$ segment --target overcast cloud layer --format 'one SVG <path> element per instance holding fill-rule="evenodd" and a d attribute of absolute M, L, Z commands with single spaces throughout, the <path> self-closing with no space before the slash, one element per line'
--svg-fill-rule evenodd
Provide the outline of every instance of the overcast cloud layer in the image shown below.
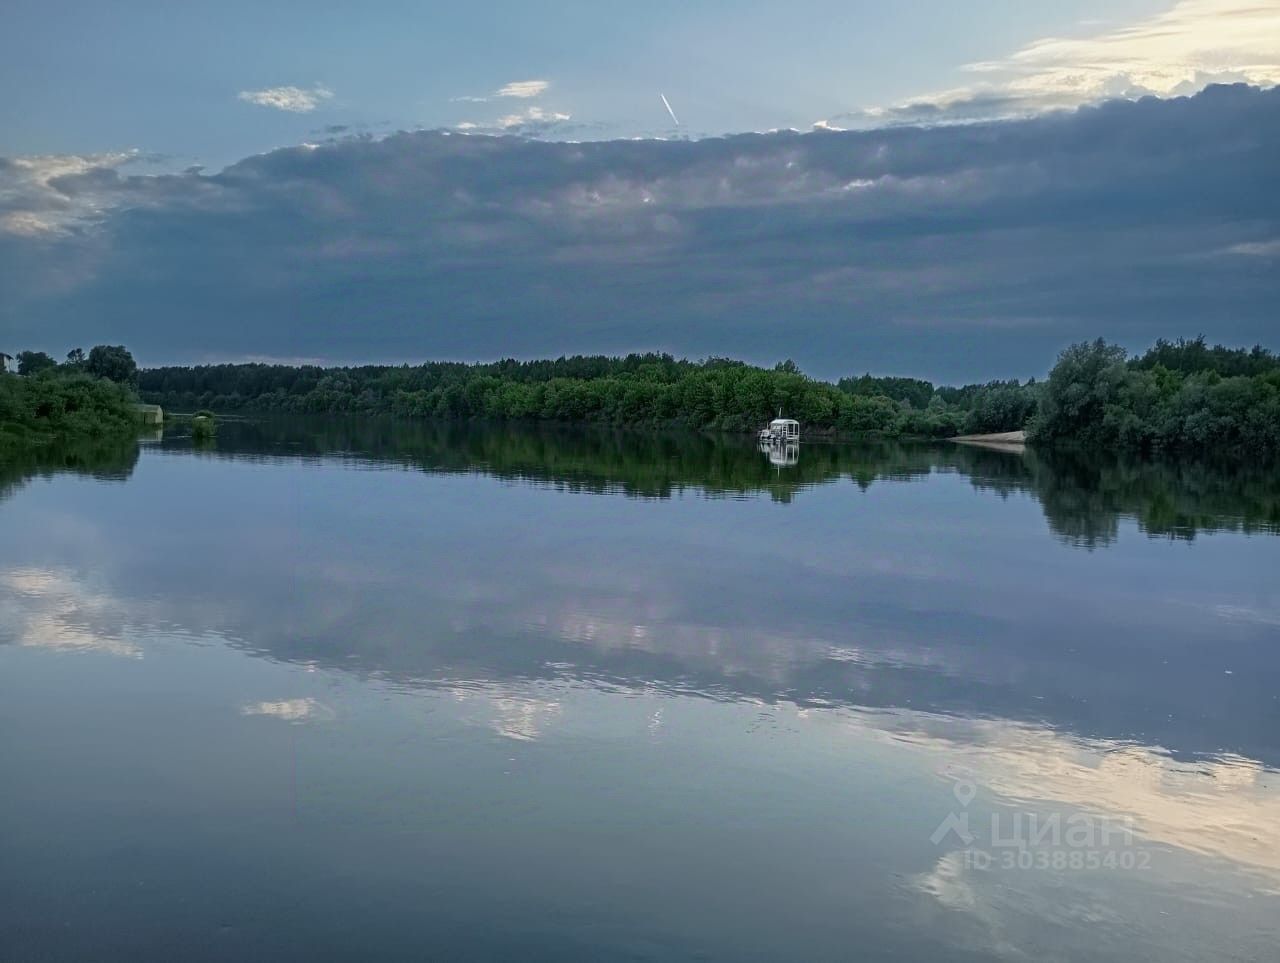
<path fill-rule="evenodd" d="M 60 353 L 76 343 L 125 342 L 147 363 L 271 357 L 339 361 L 485 358 L 649 349 L 770 361 L 789 356 L 821 376 L 869 369 L 950 379 L 1041 374 L 1064 343 L 1098 334 L 1137 347 L 1160 335 L 1206 335 L 1233 343 L 1280 341 L 1280 90 L 1218 85 L 1190 98 L 1111 102 L 1073 112 L 969 125 L 744 135 L 695 141 L 633 140 L 571 143 L 430 131 L 338 140 L 250 157 L 216 174 L 143 175 L 133 155 L 0 159 L 0 351 L 33 347 Z"/>

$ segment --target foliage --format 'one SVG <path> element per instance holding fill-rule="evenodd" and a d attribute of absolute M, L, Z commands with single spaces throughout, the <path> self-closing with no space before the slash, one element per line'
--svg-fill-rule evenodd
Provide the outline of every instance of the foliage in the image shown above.
<path fill-rule="evenodd" d="M 92 348 L 85 364 L 85 370 L 91 375 L 113 381 L 120 384 L 133 385 L 137 382 L 138 367 L 130 352 L 122 345 L 100 345 Z"/>
<path fill-rule="evenodd" d="M 1070 440 L 1088 446 L 1101 443 L 1100 428 L 1109 409 L 1113 407 L 1120 396 L 1126 375 L 1124 350 L 1099 339 L 1091 343 L 1076 344 L 1063 351 L 1051 372 L 1033 430 L 1033 436 L 1040 441 Z"/>
<path fill-rule="evenodd" d="M 211 441 L 216 434 L 217 429 L 216 418 L 213 412 L 203 408 L 192 416 L 191 429 L 193 439 L 197 441 Z"/>
<path fill-rule="evenodd" d="M 1259 348 L 1249 352 L 1204 347 L 1202 339 L 1172 345 L 1163 341 L 1135 363 L 1126 363 L 1125 350 L 1100 340 L 1074 345 L 1063 352 L 1050 375 L 1030 431 L 1034 442 L 1136 450 L 1166 449 L 1247 453 L 1258 457 L 1280 454 L 1280 365 L 1271 353 Z M 1223 375 L 1231 371 L 1253 372 Z M 1165 359 L 1176 366 L 1166 368 Z"/>
<path fill-rule="evenodd" d="M 1100 340 L 1071 346 L 1061 354 L 1047 382 L 996 381 L 950 388 L 914 378 L 860 376 L 829 383 L 806 377 L 791 360 L 766 369 L 719 357 L 696 362 L 655 354 L 633 354 L 625 357 L 583 356 L 524 362 L 510 359 L 490 364 L 430 363 L 419 366 L 327 368 L 255 364 L 157 368 L 140 373 L 144 397 L 169 408 L 344 413 L 382 413 L 415 417 L 533 420 L 635 427 L 683 427 L 704 430 L 751 431 L 781 410 L 803 423 L 806 434 L 867 434 L 885 437 L 936 437 L 1027 429 L 1037 444 L 1099 446 L 1136 450 L 1163 449 L 1248 451 L 1264 455 L 1280 452 L 1280 357 L 1260 346 L 1247 350 L 1207 345 L 1202 339 L 1158 342 L 1140 358 L 1128 359 L 1123 349 Z"/>
<path fill-rule="evenodd" d="M 895 401 L 907 403 L 916 408 L 925 408 L 934 396 L 935 390 L 932 382 L 906 377 L 874 377 L 868 373 L 858 378 L 841 378 L 837 384 L 839 389 L 853 395 L 870 396 L 883 396 Z"/>
<path fill-rule="evenodd" d="M 25 350 L 18 353 L 17 358 L 19 375 L 27 376 L 37 374 L 43 371 L 56 367 L 57 362 L 50 356 L 44 352 Z"/>
<path fill-rule="evenodd" d="M 963 424 L 963 434 L 999 433 L 1023 428 L 1038 410 L 1040 389 L 1033 381 L 1023 385 L 1016 381 L 1001 382 L 996 381 L 978 387 L 964 396 L 963 405 L 967 410 Z"/>
<path fill-rule="evenodd" d="M 860 379 L 837 386 L 805 376 L 792 361 L 767 369 L 717 357 L 697 363 L 656 354 L 634 354 L 621 358 L 582 356 L 530 362 L 507 360 L 489 364 L 428 363 L 420 366 L 328 368 L 256 364 L 158 368 L 141 371 L 140 388 L 144 398 L 169 408 L 344 413 L 382 413 L 414 417 L 473 418 L 551 421 L 634 427 L 683 427 L 701 430 L 752 431 L 781 411 L 803 422 L 806 433 L 941 437 L 955 434 L 965 421 L 965 411 L 937 400 L 931 384 L 910 379 Z M 1023 418 L 1024 409 L 1010 407 L 1012 417 Z"/>
<path fill-rule="evenodd" d="M 14 448 L 0 446 L 0 501 L 8 497 L 35 477 L 51 477 L 64 473 L 88 475 L 100 480 L 122 481 L 131 476 L 139 456 L 138 441 L 131 432 L 93 437 L 80 436 L 57 439 L 39 446 L 25 445 Z"/>
<path fill-rule="evenodd" d="M 1250 349 L 1232 349 L 1219 345 L 1208 347 L 1202 335 L 1192 340 L 1180 339 L 1174 343 L 1161 338 L 1145 354 L 1129 361 L 1130 368 L 1145 370 L 1161 367 L 1186 374 L 1201 372 L 1212 372 L 1224 377 L 1246 376 L 1251 377 L 1280 370 L 1280 356 L 1258 345 Z"/>
<path fill-rule="evenodd" d="M 134 397 L 126 387 L 106 380 L 63 370 L 49 370 L 28 377 L 0 376 L 0 451 L 49 445 L 61 439 L 121 436 L 136 432 L 137 422 Z"/>

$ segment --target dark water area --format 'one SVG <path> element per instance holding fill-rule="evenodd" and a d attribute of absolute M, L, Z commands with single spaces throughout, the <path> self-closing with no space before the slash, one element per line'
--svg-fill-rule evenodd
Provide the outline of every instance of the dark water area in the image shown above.
<path fill-rule="evenodd" d="M 223 422 L 209 446 L 174 432 L 142 442 L 59 451 L 0 464 L 0 772 L 0 959 L 1024 959 L 1276 959 L 1280 943 L 1280 484 L 1275 466 L 906 444 L 805 444 L 782 458 L 739 438 L 417 422 L 298 418 Z"/>

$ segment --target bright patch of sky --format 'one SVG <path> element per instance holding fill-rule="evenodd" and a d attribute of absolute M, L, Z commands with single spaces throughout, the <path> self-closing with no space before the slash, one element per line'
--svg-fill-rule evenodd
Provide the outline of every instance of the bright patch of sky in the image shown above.
<path fill-rule="evenodd" d="M 536 5 L 505 0 L 483 5 L 429 5 L 389 0 L 354 7 L 327 2 L 181 5 L 145 0 L 118 5 L 86 0 L 8 0 L 0 13 L 1 156 L 81 154 L 134 150 L 160 167 L 222 166 L 246 155 L 345 133 L 443 127 L 572 139 L 670 135 L 674 127 L 663 94 L 690 136 L 813 125 L 862 126 L 943 112 L 948 119 L 1021 113 L 1119 95 L 1188 93 L 1214 80 L 1242 80 L 1265 85 L 1280 81 L 1280 0 L 1069 0 L 1034 5 L 1016 0 L 926 0 L 908 5 L 855 0 L 653 2 L 644 4 L 578 0 Z"/>

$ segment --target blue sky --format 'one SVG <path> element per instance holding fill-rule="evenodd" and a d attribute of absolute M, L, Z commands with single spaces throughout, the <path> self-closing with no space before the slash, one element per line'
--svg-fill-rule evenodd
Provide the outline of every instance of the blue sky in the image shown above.
<path fill-rule="evenodd" d="M 821 375 L 872 369 L 949 378 L 1039 374 L 1072 338 L 1105 335 L 1135 348 L 1161 334 L 1275 342 L 1280 248 L 1275 170 L 1280 72 L 1280 0 L 1145 0 L 881 4 L 856 2 L 422 5 L 79 3 L 8 1 L 0 19 L 0 349 L 40 348 L 61 355 L 71 343 L 125 340 L 145 363 L 253 358 L 380 361 L 657 349 L 769 361 L 790 355 Z"/>
<path fill-rule="evenodd" d="M 1153 0 L 1073 0 L 1051 4 L 981 0 L 964 4 L 935 0 L 903 4 L 817 0 L 794 2 L 594 2 L 450 4 L 387 2 L 361 4 L 228 2 L 201 5 L 135 1 L 120 3 L 8 0 L 0 17 L 0 85 L 8 92 L 0 107 L 5 154 L 84 153 L 132 149 L 171 156 L 176 162 L 219 167 L 253 153 L 306 140 L 327 124 L 379 130 L 493 122 L 536 105 L 549 114 L 570 114 L 575 138 L 666 133 L 670 126 L 658 94 L 664 92 L 691 133 L 722 133 L 808 125 L 841 112 L 889 105 L 967 83 L 965 65 L 998 60 L 1048 36 L 1091 37 L 1158 13 L 1169 5 Z M 306 114 L 255 106 L 238 94 L 284 87 L 327 91 Z M 491 95 L 513 81 L 545 80 L 547 92 L 536 99 L 498 98 L 484 104 L 456 99 Z"/>

